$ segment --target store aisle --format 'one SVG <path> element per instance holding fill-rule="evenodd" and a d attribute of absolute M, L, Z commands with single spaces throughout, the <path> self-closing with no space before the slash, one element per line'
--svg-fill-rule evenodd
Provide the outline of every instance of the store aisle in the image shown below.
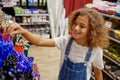
<path fill-rule="evenodd" d="M 57 80 L 57 77 L 59 68 L 60 50 L 55 47 L 51 48 L 52 47 L 40 47 L 32 45 L 31 46 L 29 50 L 28 55 L 29 56 L 33 56 L 35 60 L 34 59 L 34 63 L 38 63 L 36 64 L 38 65 L 41 77 L 42 80 Z"/>

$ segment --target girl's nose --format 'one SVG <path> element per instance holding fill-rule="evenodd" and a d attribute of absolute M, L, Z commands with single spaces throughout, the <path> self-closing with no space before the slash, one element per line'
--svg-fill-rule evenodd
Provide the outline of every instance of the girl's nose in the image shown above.
<path fill-rule="evenodd" d="M 80 29 L 79 25 L 76 25 L 75 28 L 75 30 L 79 30 Z"/>

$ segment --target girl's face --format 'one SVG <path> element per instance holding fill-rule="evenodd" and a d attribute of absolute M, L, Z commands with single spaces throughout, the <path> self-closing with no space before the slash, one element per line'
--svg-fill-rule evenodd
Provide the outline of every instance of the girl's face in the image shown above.
<path fill-rule="evenodd" d="M 89 22 L 87 16 L 78 16 L 74 22 L 72 26 L 72 37 L 76 40 L 86 40 L 87 38 L 87 36 L 89 28 Z"/>

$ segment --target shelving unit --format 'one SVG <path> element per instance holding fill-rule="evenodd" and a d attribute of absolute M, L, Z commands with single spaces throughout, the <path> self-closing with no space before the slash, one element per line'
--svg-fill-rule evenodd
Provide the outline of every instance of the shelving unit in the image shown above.
<path fill-rule="evenodd" d="M 115 80 L 113 76 L 105 70 L 103 70 L 104 73 L 108 75 L 111 79 Z"/>
<path fill-rule="evenodd" d="M 120 66 L 120 63 L 116 61 L 110 57 L 105 54 L 103 56 L 113 62 L 117 65 Z"/>
<path fill-rule="evenodd" d="M 90 80 L 95 80 L 94 73 L 92 72 Z"/>
<path fill-rule="evenodd" d="M 4 5 L 1 7 L 14 7 L 14 6 L 16 2 L 16 1 L 11 2 L 11 0 L 7 1 L 8 0 L 0 0 L 0 5 Z"/>
<path fill-rule="evenodd" d="M 109 39 L 116 42 L 120 44 L 120 41 L 116 39 L 109 36 Z"/>
<path fill-rule="evenodd" d="M 120 80 L 120 76 L 115 76 L 117 75 L 113 74 L 114 73 L 109 70 L 104 69 L 103 72 L 105 74 L 111 79 L 109 80 Z M 117 61 L 111 57 L 106 54 L 108 52 L 105 52 L 103 56 L 103 58 L 107 59 L 108 60 L 116 66 L 120 67 L 120 62 Z M 107 17 L 111 19 L 115 19 L 120 20 L 120 17 L 113 15 L 102 13 L 101 14 L 105 17 Z M 119 44 L 120 44 L 120 40 L 116 39 L 113 37 L 109 36 L 109 38 L 110 40 Z M 113 52 L 113 54 L 114 54 L 114 53 Z M 106 80 L 106 79 L 105 78 L 105 80 Z"/>
<path fill-rule="evenodd" d="M 114 73 L 113 71 L 112 73 L 112 71 L 108 69 L 109 70 L 105 69 L 104 68 L 103 73 L 104 73 L 112 79 L 109 80 L 120 80 L 120 76 L 119 79 Z M 108 59 L 109 60 L 115 64 L 119 66 L 120 66 L 120 64 L 116 61 L 110 57 L 105 54 L 104 53 L 104 58 Z"/>
<path fill-rule="evenodd" d="M 19 23 L 20 25 L 25 26 L 32 25 L 30 26 L 34 25 L 32 26 L 36 25 L 49 24 L 51 22 L 47 21 L 43 21 L 45 22 L 39 22 L 27 23 Z"/>
<path fill-rule="evenodd" d="M 50 18 L 50 14 L 48 13 L 47 4 L 47 0 L 36 0 L 36 1 L 41 3 L 34 5 L 35 3 L 34 1 L 34 4 L 29 2 L 31 1 L 29 0 L 25 0 L 28 2 L 21 2 L 24 0 L 19 0 L 21 1 L 17 3 L 20 3 L 16 6 L 19 7 L 20 7 L 26 11 L 21 13 L 15 14 L 15 21 L 19 23 L 19 24 L 27 29 L 33 33 L 41 37 L 46 38 L 51 38 L 51 33 Z M 34 0 L 32 0 L 33 3 Z"/>
<path fill-rule="evenodd" d="M 21 17 L 24 18 L 22 17 L 26 18 L 29 17 L 30 18 L 34 17 L 34 21 L 32 20 L 27 22 L 27 19 L 26 22 L 21 22 L 20 25 L 35 25 L 46 24 L 50 24 L 50 21 L 48 20 L 49 16 L 49 14 L 45 13 L 47 14 L 18 14 L 14 15 L 17 17 Z M 44 17 L 45 19 L 43 19 Z M 46 19 L 46 18 L 47 18 L 48 19 Z"/>
<path fill-rule="evenodd" d="M 113 15 L 102 13 L 101 13 L 103 16 L 116 19 L 120 20 L 120 17 Z"/>
<path fill-rule="evenodd" d="M 14 16 L 49 16 L 49 14 L 48 13 L 44 14 L 37 14 L 33 13 L 35 14 L 17 14 Z"/>

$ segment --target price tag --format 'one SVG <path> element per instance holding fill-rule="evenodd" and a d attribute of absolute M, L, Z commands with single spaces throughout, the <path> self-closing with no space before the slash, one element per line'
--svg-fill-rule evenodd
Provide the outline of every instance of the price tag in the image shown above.
<path fill-rule="evenodd" d="M 112 26 L 112 22 L 110 21 L 106 21 L 104 26 L 108 28 L 111 28 Z"/>

